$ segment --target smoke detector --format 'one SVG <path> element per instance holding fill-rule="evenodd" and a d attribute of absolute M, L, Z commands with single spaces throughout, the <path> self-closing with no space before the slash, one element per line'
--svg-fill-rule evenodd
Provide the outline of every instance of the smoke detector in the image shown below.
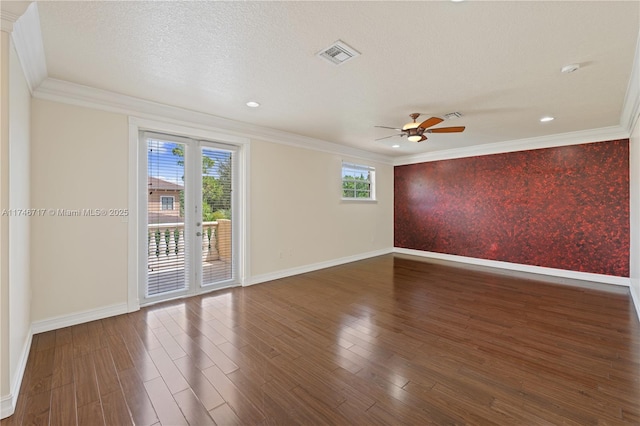
<path fill-rule="evenodd" d="M 317 53 L 316 56 L 322 58 L 331 63 L 335 65 L 340 65 L 360 55 L 360 53 L 340 40 L 338 40 L 326 48 Z"/>

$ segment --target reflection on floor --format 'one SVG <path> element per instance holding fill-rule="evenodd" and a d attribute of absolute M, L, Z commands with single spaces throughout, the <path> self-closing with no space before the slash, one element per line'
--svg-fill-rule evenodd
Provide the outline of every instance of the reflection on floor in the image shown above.
<path fill-rule="evenodd" d="M 238 287 L 143 308 L 139 311 L 35 335 L 14 415 L 2 422 L 2 426 L 27 424 L 152 425 L 465 425 L 640 425 L 640 326 L 626 287 L 616 293 L 559 285 L 417 261 L 387 255 L 248 287 Z"/>
<path fill-rule="evenodd" d="M 148 294 L 152 296 L 185 288 L 185 270 L 183 265 L 164 265 L 163 267 L 148 273 Z M 232 279 L 232 268 L 230 262 L 216 261 L 210 262 L 203 262 L 202 277 L 202 284 L 206 285 L 228 280 Z"/>

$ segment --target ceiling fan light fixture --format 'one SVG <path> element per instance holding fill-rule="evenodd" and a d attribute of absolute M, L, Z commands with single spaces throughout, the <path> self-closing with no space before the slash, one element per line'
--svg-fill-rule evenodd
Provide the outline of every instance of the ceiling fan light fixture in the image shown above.
<path fill-rule="evenodd" d="M 409 116 L 414 120 L 404 125 L 402 129 L 384 126 L 374 126 L 400 131 L 402 132 L 399 134 L 377 139 L 376 140 L 386 139 L 395 136 L 407 137 L 408 141 L 417 143 L 427 140 L 425 133 L 457 133 L 465 130 L 464 126 L 443 127 L 441 128 L 431 129 L 429 128 L 445 121 L 441 118 L 435 116 L 421 122 L 416 121 L 421 114 L 417 113 L 413 113 Z M 451 113 L 456 115 L 456 118 L 460 117 L 461 113 Z"/>

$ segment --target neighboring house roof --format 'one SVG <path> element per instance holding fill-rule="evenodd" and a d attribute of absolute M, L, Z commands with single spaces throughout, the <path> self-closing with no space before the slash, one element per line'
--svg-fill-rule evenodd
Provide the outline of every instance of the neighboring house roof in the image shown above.
<path fill-rule="evenodd" d="M 185 188 L 181 185 L 177 184 L 153 177 L 148 177 L 148 181 L 149 189 L 154 190 L 182 191 Z"/>

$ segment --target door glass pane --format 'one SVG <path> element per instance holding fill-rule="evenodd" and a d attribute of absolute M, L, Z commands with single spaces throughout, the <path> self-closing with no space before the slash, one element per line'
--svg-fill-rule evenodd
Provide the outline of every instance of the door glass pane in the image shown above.
<path fill-rule="evenodd" d="M 185 216 L 184 211 L 185 189 L 185 144 L 152 138 L 147 138 L 147 203 L 148 221 L 147 232 L 148 236 L 147 265 L 147 282 L 146 293 L 147 297 L 185 290 L 187 286 L 187 260 L 185 238 Z"/>
<path fill-rule="evenodd" d="M 202 160 L 202 285 L 207 286 L 233 279 L 232 238 L 232 190 L 232 152 L 205 147 L 201 149 Z"/>

